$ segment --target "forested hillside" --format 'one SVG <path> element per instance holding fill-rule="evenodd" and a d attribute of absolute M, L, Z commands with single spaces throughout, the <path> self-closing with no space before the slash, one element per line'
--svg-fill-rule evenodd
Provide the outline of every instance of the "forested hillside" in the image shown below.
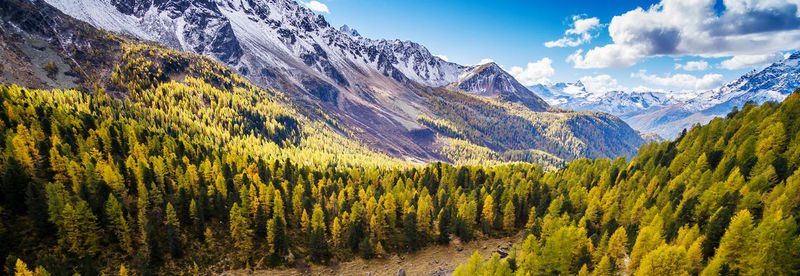
<path fill-rule="evenodd" d="M 564 169 L 547 173 L 536 165 L 514 164 L 493 167 L 434 165 L 393 169 L 383 166 L 329 166 L 297 163 L 301 154 L 282 159 L 248 152 L 225 138 L 241 130 L 232 128 L 216 133 L 194 124 L 183 124 L 178 116 L 159 116 L 159 109 L 179 105 L 142 101 L 165 85 L 178 86 L 170 91 L 198 92 L 200 79 L 186 78 L 186 83 L 166 82 L 123 101 L 82 91 L 33 91 L 11 86 L 2 87 L 3 167 L 2 246 L 6 270 L 40 267 L 55 274 L 115 274 L 124 269 L 141 274 L 159 274 L 167 271 L 212 272 L 235 268 L 262 268 L 306 261 L 321 263 L 360 256 L 366 258 L 416 250 L 429 244 L 511 234 L 523 230 L 531 234 L 508 259 L 495 258 L 485 265 L 479 255 L 455 273 L 471 274 L 478 270 L 492 273 L 569 274 L 631 272 L 639 275 L 697 273 L 714 274 L 796 274 L 800 247 L 796 223 L 800 190 L 798 121 L 800 117 L 800 93 L 793 94 L 782 104 L 749 105 L 707 125 L 694 128 L 675 141 L 646 145 L 629 164 L 624 159 L 572 160 Z M 130 46 L 126 59 L 151 53 L 160 61 L 181 60 L 182 55 L 145 46 Z M 278 134 L 277 127 L 253 131 L 253 136 L 290 145 L 295 134 Z M 215 79 L 212 68 L 198 71 L 207 73 L 206 91 L 216 89 L 211 83 L 225 87 L 236 80 Z M 136 76 L 122 65 L 113 79 L 124 80 Z M 204 98 L 176 93 L 170 99 Z"/>
<path fill-rule="evenodd" d="M 77 87 L 63 90 L 34 89 L 0 85 L 0 272 L 27 275 L 114 275 L 207 274 L 242 268 L 258 269 L 311 263 L 328 264 L 353 258 L 371 258 L 414 251 L 429 245 L 528 233 L 523 245 L 505 259 L 494 258 L 487 263 L 477 254 L 458 274 L 634 274 L 638 275 L 693 274 L 715 275 L 746 274 L 789 275 L 800 273 L 800 240 L 797 227 L 800 202 L 800 95 L 797 91 L 782 104 L 749 105 L 684 134 L 674 141 L 644 145 L 629 163 L 626 158 L 564 161 L 582 156 L 600 157 L 609 152 L 632 154 L 639 136 L 614 116 L 551 110 L 537 113 L 519 104 L 438 88 L 423 87 L 413 91 L 437 118 L 421 114 L 416 120 L 446 141 L 438 153 L 457 164 L 413 164 L 376 152 L 356 140 L 349 129 L 313 105 L 296 105 L 281 92 L 254 86 L 228 68 L 208 58 L 109 34 L 19 0 L 0 1 L 3 13 L 2 42 L 25 41 L 37 45 L 57 62 L 30 59 L 29 50 L 11 42 L 3 45 L 2 57 L 31 77 L 25 87 Z M 503 162 L 517 160 L 535 161 L 548 166 Z"/>
<path fill-rule="evenodd" d="M 545 175 L 542 180 L 552 193 L 553 200 L 526 231 L 530 233 L 512 257 L 504 260 L 495 255 L 485 263 L 483 257 L 477 254 L 456 270 L 456 275 L 473 275 L 479 273 L 506 275 L 549 275 L 553 274 L 608 275 L 622 274 L 649 275 L 795 275 L 800 272 L 800 238 L 798 226 L 800 201 L 800 92 L 796 91 L 781 104 L 769 102 L 758 107 L 750 103 L 722 118 L 713 119 L 707 126 L 696 126 L 673 141 L 644 146 L 633 160 L 627 164 L 624 160 L 580 160 L 571 162 L 563 169 Z"/>

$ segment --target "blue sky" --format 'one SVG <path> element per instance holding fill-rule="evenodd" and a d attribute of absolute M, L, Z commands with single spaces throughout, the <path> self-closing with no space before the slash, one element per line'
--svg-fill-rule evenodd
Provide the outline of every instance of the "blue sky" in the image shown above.
<path fill-rule="evenodd" d="M 544 82 L 573 82 L 580 79 L 592 90 L 603 91 L 620 89 L 677 91 L 710 89 L 732 80 L 749 70 L 762 68 L 800 46 L 800 20 L 796 0 L 678 0 L 640 1 L 472 1 L 468 0 L 454 1 L 318 0 L 304 3 L 324 16 L 334 26 L 349 25 L 365 37 L 374 38 L 411 40 L 423 44 L 434 54 L 446 56 L 449 61 L 461 64 L 476 64 L 487 57 L 507 69 L 526 85 Z"/>

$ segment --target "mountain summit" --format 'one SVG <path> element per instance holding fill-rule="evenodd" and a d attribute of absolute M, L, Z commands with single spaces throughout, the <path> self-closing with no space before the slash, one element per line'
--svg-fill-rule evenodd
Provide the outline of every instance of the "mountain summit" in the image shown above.
<path fill-rule="evenodd" d="M 463 74 L 459 80 L 451 84 L 450 87 L 462 90 L 473 95 L 496 98 L 514 102 L 520 102 L 532 110 L 537 111 L 545 111 L 549 105 L 538 96 L 518 82 L 515 78 L 505 71 L 499 66 L 493 62 L 475 66 L 469 71 Z"/>
<path fill-rule="evenodd" d="M 452 160 L 444 151 L 455 142 L 433 125 L 446 123 L 461 128 L 458 139 L 466 139 L 471 146 L 484 147 L 496 152 L 512 150 L 541 150 L 565 159 L 584 157 L 610 157 L 632 154 L 643 142 L 624 122 L 602 123 L 591 117 L 596 114 L 573 114 L 569 116 L 557 116 L 549 112 L 565 113 L 565 110 L 551 110 L 547 103 L 522 85 L 500 67 L 492 63 L 479 66 L 466 66 L 446 61 L 431 54 L 423 45 L 409 41 L 368 39 L 347 25 L 335 29 L 321 16 L 291 0 L 214 1 L 210 0 L 110 0 L 44 0 L 64 12 L 100 28 L 162 43 L 170 48 L 206 55 L 224 63 L 257 84 L 285 92 L 299 105 L 321 117 L 330 117 L 348 135 L 388 154 L 416 161 Z M 497 137 L 501 134 L 487 127 L 487 119 L 512 118 L 520 123 L 506 125 L 528 130 L 528 142 Z M 615 141 L 612 148 L 585 132 L 596 127 Z M 462 109 L 471 115 L 477 107 L 486 112 L 486 117 L 466 118 L 452 111 Z M 511 114 L 505 103 L 519 103 L 526 108 Z M 520 112 L 530 112 L 522 121 L 518 116 Z M 434 123 L 419 118 L 429 118 L 439 123 Z M 601 121 L 620 119 L 603 117 Z"/>

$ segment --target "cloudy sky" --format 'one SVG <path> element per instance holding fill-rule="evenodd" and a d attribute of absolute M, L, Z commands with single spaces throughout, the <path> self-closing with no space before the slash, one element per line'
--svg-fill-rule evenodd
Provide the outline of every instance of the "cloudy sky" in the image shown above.
<path fill-rule="evenodd" d="M 410 40 L 424 44 L 432 53 L 461 64 L 473 64 L 493 60 L 513 74 L 525 85 L 547 82 L 573 82 L 580 79 L 590 90 L 601 91 L 622 89 L 678 91 L 711 89 L 736 78 L 749 70 L 760 69 L 800 48 L 800 0 L 675 0 L 647 1 L 631 0 L 595 1 L 518 1 L 496 0 L 490 1 L 470 0 L 450 1 L 405 0 L 401 1 L 320 0 L 302 3 L 325 16 L 334 27 L 347 24 L 365 37 Z"/>

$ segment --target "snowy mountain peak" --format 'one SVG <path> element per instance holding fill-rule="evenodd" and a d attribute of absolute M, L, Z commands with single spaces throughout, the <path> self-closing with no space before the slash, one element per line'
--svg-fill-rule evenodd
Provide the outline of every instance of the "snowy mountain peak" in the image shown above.
<path fill-rule="evenodd" d="M 797 60 L 795 59 L 800 59 L 800 51 L 796 51 L 790 55 L 787 59 L 788 60 L 793 59 Z"/>
<path fill-rule="evenodd" d="M 582 82 L 579 80 L 573 83 L 557 83 L 550 85 L 537 85 L 528 87 L 544 98 L 547 103 L 558 107 L 575 110 L 597 111 L 604 112 L 615 115 L 624 115 L 629 113 L 641 111 L 656 107 L 665 106 L 678 102 L 665 93 L 651 92 L 635 92 L 613 91 L 602 92 L 594 91 L 588 91 Z"/>
<path fill-rule="evenodd" d="M 474 95 L 492 97 L 515 102 L 519 102 L 533 110 L 538 111 L 545 111 L 549 105 L 535 93 L 521 84 L 512 76 L 494 62 L 489 62 L 479 65 L 471 66 L 469 71 L 465 72 L 458 81 L 450 85 L 450 86 Z"/>
<path fill-rule="evenodd" d="M 359 37 L 360 35 L 356 30 L 352 28 L 345 24 L 346 25 L 343 25 L 338 29 L 342 32 L 350 35 L 355 37 Z"/>

